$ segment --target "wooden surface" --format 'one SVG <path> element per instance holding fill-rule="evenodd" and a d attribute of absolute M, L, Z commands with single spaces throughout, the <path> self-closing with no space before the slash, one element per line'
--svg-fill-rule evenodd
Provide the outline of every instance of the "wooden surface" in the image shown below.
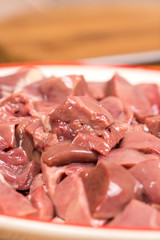
<path fill-rule="evenodd" d="M 117 54 L 130 53 L 160 49 L 160 1 L 156 3 L 151 1 L 145 4 L 145 0 L 135 5 L 133 0 L 133 3 L 124 4 L 96 5 L 70 6 L 62 8 L 58 7 L 51 9 L 46 9 L 42 12 L 33 12 L 29 14 L 19 16 L 6 22 L 0 24 L 0 62 L 42 61 L 72 61 L 77 59 L 111 55 Z"/>

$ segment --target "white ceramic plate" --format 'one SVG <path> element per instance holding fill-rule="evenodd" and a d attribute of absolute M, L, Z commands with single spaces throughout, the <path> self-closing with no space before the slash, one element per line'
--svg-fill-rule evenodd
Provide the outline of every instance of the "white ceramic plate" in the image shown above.
<path fill-rule="evenodd" d="M 109 240 L 151 240 L 160 239 L 160 230 L 153 230 L 147 229 L 147 230 L 108 228 L 98 228 L 86 227 L 71 225 L 56 224 L 24 219 L 22 219 L 5 216 L 0 215 L 0 240 L 16 240 L 20 239 L 23 240 L 27 239 L 34 240 L 47 240 L 51 239 L 58 240 L 83 240 L 81 239 L 90 240 L 100 240 L 104 239 Z M 65 65 L 51 64 L 37 65 L 41 68 L 45 75 L 49 76 L 51 75 L 62 76 L 68 74 L 83 74 L 87 81 L 105 81 L 111 78 L 116 71 L 132 83 L 147 82 L 156 83 L 160 84 L 160 70 L 156 70 L 140 68 L 130 67 L 115 67 L 107 66 L 87 65 L 69 64 Z M 16 71 L 20 66 L 0 66 L 0 76 L 7 75 Z"/>

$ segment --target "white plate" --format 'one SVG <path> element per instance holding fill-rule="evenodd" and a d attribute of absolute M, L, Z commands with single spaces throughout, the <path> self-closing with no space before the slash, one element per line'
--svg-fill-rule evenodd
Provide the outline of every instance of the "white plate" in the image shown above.
<path fill-rule="evenodd" d="M 25 239 L 36 240 L 46 240 L 50 239 L 59 240 L 83 240 L 81 239 L 90 240 L 100 240 L 104 239 L 109 240 L 143 240 L 160 239 L 160 230 L 144 230 L 128 229 L 109 228 L 105 227 L 101 228 L 95 228 L 78 226 L 70 225 L 56 224 L 44 222 L 16 218 L 5 216 L 0 215 L 0 240 L 16 240 L 20 239 L 25 240 Z M 87 81 L 104 81 L 110 79 L 113 74 L 117 72 L 131 82 L 137 84 L 135 83 L 143 82 L 160 83 L 160 70 L 155 70 L 139 68 L 119 67 L 88 65 L 80 65 L 76 64 L 70 65 L 62 65 L 42 64 L 38 66 L 41 68 L 45 75 L 50 76 L 52 75 L 61 76 L 68 74 L 83 74 Z M 15 72 L 20 66 L 0 66 L 0 76 L 2 76 Z"/>

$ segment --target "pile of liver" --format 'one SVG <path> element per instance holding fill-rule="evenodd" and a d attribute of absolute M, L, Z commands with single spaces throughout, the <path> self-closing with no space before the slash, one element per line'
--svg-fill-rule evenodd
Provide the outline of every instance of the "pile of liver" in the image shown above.
<path fill-rule="evenodd" d="M 26 217 L 55 222 L 61 222 L 99 226 L 147 227 L 156 228 L 160 227 L 160 120 L 160 90 L 157 84 L 141 84 L 134 86 L 122 77 L 116 74 L 109 80 L 105 82 L 86 82 L 83 76 L 74 75 L 46 78 L 38 68 L 22 68 L 16 73 L 6 77 L 0 77 L 0 199 L 0 213 L 13 216 Z"/>

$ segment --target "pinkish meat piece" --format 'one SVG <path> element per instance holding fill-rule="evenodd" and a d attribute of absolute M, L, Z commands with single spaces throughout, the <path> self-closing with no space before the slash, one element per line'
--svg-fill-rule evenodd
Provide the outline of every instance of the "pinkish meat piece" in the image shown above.
<path fill-rule="evenodd" d="M 33 181 L 30 187 L 30 194 L 33 192 L 42 185 L 44 185 L 43 177 L 42 173 L 38 173 L 40 174 L 37 174 L 33 180 Z"/>
<path fill-rule="evenodd" d="M 123 123 L 119 122 L 116 122 L 112 124 L 105 130 L 101 130 L 96 132 L 96 135 L 102 137 L 108 145 L 109 146 L 109 150 L 111 150 L 115 145 L 119 143 L 120 140 L 124 137 L 126 132 L 128 129 L 128 124 Z"/>
<path fill-rule="evenodd" d="M 82 171 L 92 169 L 94 165 L 92 164 L 81 164 L 75 163 L 67 165 L 60 167 L 48 167 L 45 163 L 41 162 L 41 166 L 43 175 L 43 179 L 45 183 L 47 190 L 48 193 L 52 200 L 54 194 L 55 188 L 65 177 L 72 174 L 77 175 L 79 175 Z"/>
<path fill-rule="evenodd" d="M 34 207 L 33 206 L 29 200 L 21 194 L 15 191 L 15 190 L 8 186 L 1 183 L 0 184 L 0 212 L 9 215 L 23 217 L 31 216 L 37 212 L 36 208 Z"/>
<path fill-rule="evenodd" d="M 143 202 L 133 199 L 118 216 L 109 223 L 109 226 L 120 227 L 125 227 L 148 228 L 159 228 L 160 226 L 160 215 L 159 211 L 158 211 L 149 205 L 148 205 Z"/>
<path fill-rule="evenodd" d="M 0 172 L 3 176 L 6 181 L 7 182 L 15 189 L 20 190 L 24 190 L 29 189 L 30 186 L 34 178 L 40 171 L 40 166 L 37 162 L 33 161 L 31 161 L 25 166 L 18 165 L 20 166 L 9 165 L 3 162 L 4 163 L 0 163 Z"/>
<path fill-rule="evenodd" d="M 37 128 L 44 126 L 43 125 L 41 120 L 36 118 L 36 119 L 33 118 L 31 122 L 30 121 L 28 125 L 26 125 L 25 130 L 25 132 L 31 135 L 33 135 Z"/>
<path fill-rule="evenodd" d="M 9 145 L 6 141 L 1 135 L 0 138 L 0 150 L 4 150 L 9 148 Z"/>
<path fill-rule="evenodd" d="M 115 74 L 112 79 L 108 82 L 107 87 L 107 96 L 115 96 L 119 98 L 122 102 L 122 103 L 126 104 L 126 103 L 131 107 L 133 112 L 135 113 L 138 118 L 139 119 L 140 119 L 148 115 L 152 115 L 153 113 L 152 108 L 149 101 L 148 100 L 141 90 L 135 86 L 132 85 L 119 75 L 117 74 Z"/>
<path fill-rule="evenodd" d="M 43 185 L 42 185 L 39 187 L 30 194 L 30 198 L 31 202 L 35 208 L 36 208 L 38 212 L 35 216 L 37 218 L 41 220 L 49 220 L 53 218 L 54 214 L 54 209 L 53 204 L 51 200 L 45 191 Z"/>
<path fill-rule="evenodd" d="M 160 138 L 160 115 L 155 115 L 157 116 L 148 117 L 145 119 L 145 123 L 147 126 L 150 132 L 157 137 Z"/>
<path fill-rule="evenodd" d="M 0 151 L 0 161 L 5 163 L 9 165 L 13 165 L 16 166 L 20 165 L 24 165 L 28 162 L 28 158 L 26 154 L 22 149 L 18 148 L 13 148 L 15 149 L 12 149 L 6 152 L 2 151 Z"/>
<path fill-rule="evenodd" d="M 2 101 L 1 100 L 0 106 L 3 107 L 4 110 L 17 117 L 28 116 L 30 115 L 30 111 L 33 107 L 33 100 L 27 95 L 23 92 L 19 92 L 19 93 L 12 94 L 12 95 Z"/>
<path fill-rule="evenodd" d="M 105 98 L 99 103 L 104 107 L 110 112 L 112 116 L 115 121 L 120 121 L 124 122 L 131 123 L 133 119 L 133 112 L 129 106 L 128 105 L 124 105 L 120 99 L 116 97 L 112 96 L 110 96 Z"/>
<path fill-rule="evenodd" d="M 55 144 L 57 143 L 57 138 L 56 134 L 48 133 L 50 132 L 45 132 L 43 127 L 40 127 L 36 129 L 33 135 L 33 137 L 34 147 L 40 151 L 44 150 L 46 148 L 50 147 Z"/>
<path fill-rule="evenodd" d="M 29 159 L 29 160 L 33 160 L 34 156 L 34 147 L 32 137 L 28 134 L 26 133 L 25 129 L 28 124 L 29 124 L 29 120 L 27 120 L 19 124 L 18 125 L 16 128 L 15 134 L 18 147 L 22 148 L 26 153 Z"/>
<path fill-rule="evenodd" d="M 85 171 L 80 174 L 81 179 L 82 178 L 87 196 L 89 206 L 92 214 L 95 218 L 102 219 L 108 219 L 116 216 L 126 205 L 133 198 L 141 198 L 141 187 L 137 180 L 125 169 L 119 165 L 109 162 L 105 162 L 103 161 L 97 166 L 89 172 Z"/>
<path fill-rule="evenodd" d="M 41 152 L 44 149 L 51 146 L 56 143 L 57 143 L 57 138 L 56 134 L 51 133 L 47 131 L 45 131 L 42 121 L 40 119 L 36 118 L 37 119 L 33 119 L 33 121 L 28 124 L 25 128 L 25 132 L 30 135 L 33 139 L 33 143 L 35 148 L 39 151 Z"/>
<path fill-rule="evenodd" d="M 67 75 L 69 76 L 59 77 L 61 78 L 56 77 L 52 77 L 49 79 L 40 84 L 40 90 L 44 96 L 47 101 L 57 102 L 61 103 L 69 96 L 82 96 L 88 94 L 89 94 L 88 89 L 87 83 L 85 81 L 84 77 L 81 75 Z"/>
<path fill-rule="evenodd" d="M 45 190 L 44 185 L 43 178 L 42 174 L 38 174 L 34 179 L 30 188 L 30 193 L 28 197 L 32 203 L 33 205 L 37 210 L 37 214 L 35 214 L 35 217 L 41 220 L 49 220 L 53 218 L 54 214 L 54 209 L 52 201 L 49 197 Z"/>
<path fill-rule="evenodd" d="M 7 149 L 8 148 L 13 148 L 15 145 L 15 125 L 13 124 L 8 124 L 10 123 L 4 124 L 6 123 L 1 123 L 0 126 L 0 137 L 1 137 L 0 139 L 3 144 L 4 141 L 2 140 L 4 139 L 8 145 Z M 2 143 L 0 148 L 2 150 L 4 150 L 6 148 L 6 144 L 3 145 Z"/>
<path fill-rule="evenodd" d="M 160 159 L 149 159 L 151 160 L 144 161 L 140 163 L 133 167 L 129 170 L 132 175 L 143 185 L 144 191 L 148 199 L 153 203 L 155 203 L 160 204 L 160 192 L 159 190 L 160 186 L 160 182 L 159 178 L 160 174 Z"/>
<path fill-rule="evenodd" d="M 113 96 L 111 96 L 104 98 L 101 102 L 100 100 L 100 104 L 104 105 L 102 106 L 104 107 L 109 111 L 114 119 L 117 120 L 122 113 L 123 111 L 124 106 L 123 105 L 122 101 L 118 98 Z"/>
<path fill-rule="evenodd" d="M 29 115 L 28 117 L 20 117 L 14 116 L 9 112 L 4 109 L 6 108 L 1 107 L 0 110 L 0 123 L 3 124 L 12 124 L 16 126 L 17 125 L 22 122 L 27 120 L 27 119 L 29 120 L 30 119 Z"/>
<path fill-rule="evenodd" d="M 109 152 L 110 148 L 108 144 L 104 140 L 104 139 L 100 137 L 94 136 L 88 134 L 78 133 L 78 134 L 74 139 L 72 142 L 74 144 L 79 145 L 86 148 L 96 151 L 103 155 L 105 155 Z"/>
<path fill-rule="evenodd" d="M 33 117 L 36 117 L 42 119 L 44 115 L 48 115 L 52 113 L 56 108 L 57 106 L 58 108 L 59 104 L 54 102 L 39 101 L 35 101 L 34 104 L 34 109 L 31 110 L 30 113 Z"/>
<path fill-rule="evenodd" d="M 60 106 L 56 108 L 54 112 L 50 115 L 51 120 L 54 121 L 61 121 L 69 123 L 74 121 L 78 121 L 80 124 L 84 124 L 89 125 L 95 129 L 104 129 L 110 125 L 113 121 L 111 114 L 104 108 L 98 104 L 99 103 L 89 97 L 85 96 L 79 97 L 74 96 L 72 97 L 68 97 L 64 103 Z"/>
<path fill-rule="evenodd" d="M 89 208 L 88 202 L 83 183 L 82 179 L 78 176 L 73 174 L 64 179 L 60 184 L 58 184 L 55 190 L 54 197 L 54 201 L 55 207 L 58 217 L 59 217 L 65 220 L 65 222 L 74 223 L 88 224 L 94 226 L 99 226 L 104 224 L 104 220 L 97 220 L 92 217 Z"/>
<path fill-rule="evenodd" d="M 94 99 L 99 100 L 100 100 L 106 97 L 106 91 L 107 83 L 105 82 L 87 82 L 88 87 L 90 94 Z"/>
<path fill-rule="evenodd" d="M 40 69 L 39 69 L 35 67 L 24 67 L 20 69 L 15 73 L 7 76 L 4 76 L 0 77 L 0 90 L 6 91 L 8 92 L 12 92 L 16 89 L 21 89 L 25 86 L 31 83 L 39 80 L 43 78 L 44 76 Z"/>
<path fill-rule="evenodd" d="M 149 83 L 151 84 L 140 84 L 136 85 L 137 88 L 141 90 L 146 97 L 150 103 L 152 107 L 153 113 L 155 114 L 159 114 L 160 112 L 160 96 L 158 86 L 157 84 L 153 84 Z"/>
<path fill-rule="evenodd" d="M 134 149 L 126 148 L 117 148 L 119 149 L 114 149 L 109 152 L 107 156 L 99 156 L 98 163 L 100 163 L 102 161 L 107 161 L 121 165 L 125 167 L 132 167 L 141 162 L 144 161 L 151 159 L 155 159 L 159 158 L 159 157 L 153 154 L 145 154 L 138 151 Z"/>
<path fill-rule="evenodd" d="M 75 134 L 74 132 L 68 124 L 64 122 L 59 121 L 57 122 L 53 122 L 52 125 L 52 132 L 57 135 L 58 140 L 61 141 L 72 140 L 74 138 Z"/>
<path fill-rule="evenodd" d="M 49 166 L 58 166 L 73 163 L 95 163 L 97 160 L 97 154 L 94 152 L 90 150 L 79 145 L 76 145 L 69 142 L 59 142 L 47 148 L 42 154 L 41 160 Z M 63 152 L 62 150 L 63 148 Z"/>
<path fill-rule="evenodd" d="M 131 148 L 142 151 L 146 153 L 154 153 L 160 155 L 160 139 L 153 135 L 149 133 L 143 131 L 143 130 L 139 128 L 135 128 L 133 127 L 127 132 L 121 143 L 120 147 L 127 148 Z"/>
<path fill-rule="evenodd" d="M 32 98 L 36 101 L 43 101 L 44 99 L 44 97 L 40 90 L 40 86 L 42 82 L 46 80 L 45 77 L 43 80 L 37 81 L 32 83 L 28 85 L 23 88 L 23 92 L 27 95 Z"/>
<path fill-rule="evenodd" d="M 110 150 L 117 144 L 118 144 L 121 139 L 123 138 L 128 127 L 126 124 L 120 123 L 117 122 L 112 124 L 105 130 L 99 131 L 95 131 L 90 129 L 90 134 L 86 133 L 85 132 L 86 129 L 84 128 L 80 130 L 78 131 L 80 131 L 74 139 L 72 143 L 79 145 L 84 147 L 98 152 L 103 155 L 107 155 Z M 82 130 L 82 134 L 81 132 Z"/>

